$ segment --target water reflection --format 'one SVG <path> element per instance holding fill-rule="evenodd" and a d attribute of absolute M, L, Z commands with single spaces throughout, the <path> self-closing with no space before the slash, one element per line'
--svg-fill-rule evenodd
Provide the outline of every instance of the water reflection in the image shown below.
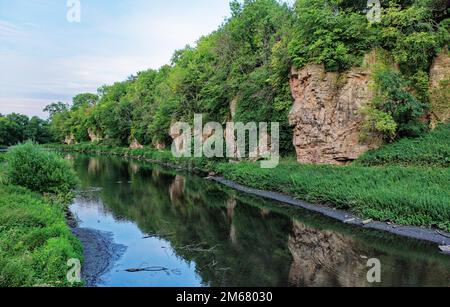
<path fill-rule="evenodd" d="M 112 232 L 119 243 L 130 247 L 114 269 L 106 276 L 102 285 L 165 286 L 372 286 L 366 282 L 367 258 L 379 258 L 383 265 L 382 285 L 431 285 L 448 286 L 450 278 L 450 259 L 437 253 L 433 245 L 400 238 L 381 233 L 350 228 L 317 215 L 237 193 L 214 183 L 197 178 L 172 172 L 159 168 L 113 158 L 75 156 L 74 164 L 82 183 L 82 191 L 72 209 L 84 220 L 82 226 Z M 163 274 L 128 274 L 126 268 L 144 266 L 161 266 L 180 273 L 168 277 Z"/>
<path fill-rule="evenodd" d="M 366 286 L 365 281 L 365 272 L 367 272 L 364 253 L 352 238 L 336 233 L 328 231 L 321 231 L 307 226 L 297 221 L 293 221 L 293 233 L 289 238 L 289 249 L 293 257 L 293 265 L 292 263 L 289 279 L 291 284 L 297 286 L 344 286 L 348 287 L 353 286 Z"/>

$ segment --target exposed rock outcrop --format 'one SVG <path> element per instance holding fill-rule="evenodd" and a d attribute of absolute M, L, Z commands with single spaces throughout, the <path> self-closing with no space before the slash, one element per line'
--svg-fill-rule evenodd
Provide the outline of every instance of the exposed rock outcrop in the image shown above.
<path fill-rule="evenodd" d="M 153 142 L 153 145 L 155 149 L 160 150 L 164 150 L 166 148 L 166 144 L 163 142 L 159 141 L 157 142 Z"/>
<path fill-rule="evenodd" d="M 76 139 L 73 133 L 69 134 L 71 135 L 66 136 L 65 141 L 64 139 L 64 143 L 68 145 L 72 145 L 77 143 Z"/>
<path fill-rule="evenodd" d="M 369 85 L 370 79 L 370 68 L 354 68 L 345 73 L 326 72 L 323 65 L 310 64 L 300 70 L 292 69 L 290 82 L 292 94 L 295 101 L 289 117 L 290 122 L 294 127 L 294 135 L 293 140 L 299 163 L 342 164 L 356 159 L 363 153 L 380 145 L 381 140 L 372 140 L 368 143 L 360 141 L 364 117 L 361 113 L 361 108 L 372 100 L 374 93 Z M 375 56 L 373 52 L 366 57 L 366 67 L 372 62 Z"/>
<path fill-rule="evenodd" d="M 130 149 L 140 149 L 144 148 L 144 146 L 140 144 L 137 140 L 138 139 L 133 139 L 133 140 L 130 145 Z"/>
<path fill-rule="evenodd" d="M 92 142 L 97 142 L 102 141 L 102 138 L 98 135 L 97 134 L 94 130 L 89 128 L 88 130 L 88 134 L 91 141 Z"/>
<path fill-rule="evenodd" d="M 181 131 L 177 130 L 178 129 L 174 129 L 170 131 L 170 135 L 173 140 L 172 146 L 172 150 L 174 150 L 178 153 L 181 153 L 187 150 L 189 144 L 186 144 L 186 140 L 182 137 L 181 138 L 182 134 Z"/>
<path fill-rule="evenodd" d="M 442 51 L 434 60 L 430 72 L 430 91 L 431 115 L 432 127 L 436 127 L 437 124 L 447 122 L 450 120 L 450 59 L 448 47 L 445 47 Z"/>

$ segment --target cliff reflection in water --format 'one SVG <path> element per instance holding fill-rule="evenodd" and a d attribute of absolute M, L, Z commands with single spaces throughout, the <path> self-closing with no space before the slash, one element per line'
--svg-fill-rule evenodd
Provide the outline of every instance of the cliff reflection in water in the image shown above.
<path fill-rule="evenodd" d="M 143 233 L 158 236 L 167 240 L 177 255 L 183 259 L 196 264 L 196 270 L 205 285 L 214 286 L 372 286 L 366 282 L 367 258 L 379 258 L 383 265 L 383 285 L 436 285 L 447 286 L 450 279 L 450 260 L 433 252 L 428 252 L 430 245 L 371 232 L 366 234 L 304 211 L 288 208 L 256 198 L 240 194 L 208 181 L 187 175 L 182 175 L 159 168 L 113 158 L 77 156 L 74 163 L 82 184 L 82 190 L 94 192 L 80 194 L 79 201 L 88 205 L 94 202 L 101 203 L 105 211 L 119 221 L 127 220 L 135 223 Z"/>

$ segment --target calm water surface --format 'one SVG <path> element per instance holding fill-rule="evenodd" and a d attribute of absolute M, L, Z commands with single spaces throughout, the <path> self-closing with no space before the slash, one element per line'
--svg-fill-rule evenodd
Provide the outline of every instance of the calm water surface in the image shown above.
<path fill-rule="evenodd" d="M 73 163 L 82 183 L 81 188 L 71 209 L 80 219 L 80 227 L 99 230 L 111 233 L 116 243 L 127 246 L 127 250 L 111 271 L 105 274 L 98 286 L 316 286 L 450 286 L 450 257 L 439 254 L 435 245 L 344 225 L 314 213 L 240 193 L 197 177 L 179 173 L 142 163 L 115 158 L 69 155 L 68 159 Z M 367 261 L 371 258 L 378 258 L 382 264 L 382 283 L 374 285 L 367 282 Z M 148 267 L 162 269 L 151 272 L 130 273 L 125 270 Z"/>

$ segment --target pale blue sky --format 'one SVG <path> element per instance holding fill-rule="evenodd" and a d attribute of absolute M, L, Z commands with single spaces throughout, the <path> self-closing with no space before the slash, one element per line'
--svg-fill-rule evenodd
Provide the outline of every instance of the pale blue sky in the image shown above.
<path fill-rule="evenodd" d="M 229 15 L 229 0 L 81 0 L 81 23 L 71 23 L 67 21 L 67 0 L 0 0 L 0 113 L 5 114 L 15 112 L 30 115 L 47 116 L 41 112 L 47 104 L 57 101 L 69 102 L 74 95 L 81 92 L 95 92 L 99 86 L 123 80 L 130 75 L 149 68 L 157 68 L 169 62 L 174 50 L 182 48 L 187 44 L 194 44 L 199 37 L 216 30 Z"/>

